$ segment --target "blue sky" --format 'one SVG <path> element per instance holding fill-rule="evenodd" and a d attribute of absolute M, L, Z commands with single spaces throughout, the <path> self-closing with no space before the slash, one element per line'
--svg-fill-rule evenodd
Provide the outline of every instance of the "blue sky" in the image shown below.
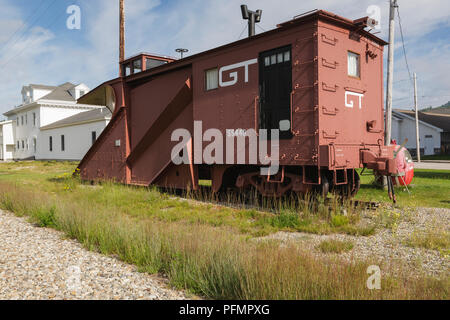
<path fill-rule="evenodd" d="M 85 83 L 92 88 L 105 81 L 116 76 L 118 71 L 118 0 L 0 0 L 2 11 L 0 24 L 0 114 L 19 104 L 21 87 L 30 83 L 55 85 L 70 81 L 74 83 Z M 388 0 L 315 0 L 311 1 L 285 0 L 126 0 L 127 33 L 126 56 L 143 51 L 176 56 L 174 49 L 181 47 L 189 48 L 191 55 L 238 39 L 246 24 L 240 17 L 240 4 L 245 3 L 252 9 L 263 9 L 263 19 L 256 32 L 273 29 L 277 23 L 291 19 L 294 15 L 317 8 L 328 10 L 353 20 L 367 15 L 366 10 L 372 4 L 381 8 L 381 32 L 379 36 L 387 40 Z M 419 107 L 438 106 L 450 100 L 450 1 L 442 0 L 398 0 L 400 8 L 408 60 L 411 71 L 418 73 Z M 396 26 L 394 107 L 408 109 L 412 104 L 412 88 L 405 65 L 399 30 L 397 22 Z M 70 30 L 66 29 L 67 7 L 75 4 L 81 7 L 81 30 Z M 246 36 L 246 30 L 241 37 Z"/>

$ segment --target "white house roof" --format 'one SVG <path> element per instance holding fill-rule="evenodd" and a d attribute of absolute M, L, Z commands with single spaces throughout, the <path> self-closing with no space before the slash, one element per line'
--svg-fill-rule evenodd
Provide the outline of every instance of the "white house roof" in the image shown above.
<path fill-rule="evenodd" d="M 46 126 L 39 128 L 42 130 L 46 130 L 70 126 L 87 123 L 94 122 L 111 119 L 111 112 L 106 108 L 100 108 L 80 113 L 72 116 L 50 124 Z"/>
<path fill-rule="evenodd" d="M 407 118 L 407 119 L 415 121 L 415 112 L 406 110 L 394 109 L 396 110 L 392 110 L 394 116 L 401 119 Z M 421 114 L 419 111 L 419 123 L 422 125 L 430 127 L 439 132 L 443 132 L 444 131 L 443 129 L 423 120 L 422 116 L 421 118 Z"/>
<path fill-rule="evenodd" d="M 53 91 L 48 94 L 40 99 L 38 100 L 50 100 L 67 101 L 74 102 L 76 101 L 75 97 L 72 96 L 69 90 L 77 86 L 73 84 L 68 82 L 66 83 L 61 85 L 53 89 Z"/>
<path fill-rule="evenodd" d="M 34 89 L 51 90 L 55 89 L 57 87 L 55 86 L 51 86 L 39 84 L 31 84 L 27 87 L 30 87 Z"/>
<path fill-rule="evenodd" d="M 68 106 L 76 108 L 76 107 L 83 108 L 94 108 L 99 106 L 82 105 L 78 105 L 76 99 L 72 95 L 70 91 L 74 88 L 80 86 L 67 82 L 63 84 L 58 86 L 49 86 L 37 84 L 32 84 L 29 86 L 35 89 L 39 89 L 52 90 L 51 92 L 34 102 L 27 104 L 19 106 L 3 114 L 5 116 L 10 116 L 15 114 L 26 110 L 39 105 L 50 105 L 58 107 L 63 107 Z"/>

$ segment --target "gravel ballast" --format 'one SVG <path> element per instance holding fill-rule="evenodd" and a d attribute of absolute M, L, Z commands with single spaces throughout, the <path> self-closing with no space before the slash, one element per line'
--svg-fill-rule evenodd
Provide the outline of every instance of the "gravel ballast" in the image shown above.
<path fill-rule="evenodd" d="M 170 289 L 167 285 L 167 281 L 163 278 L 138 272 L 136 267 L 122 262 L 117 259 L 86 250 L 76 241 L 64 238 L 64 234 L 52 229 L 36 227 L 24 218 L 17 217 L 10 213 L 0 210 L 0 300 L 46 300 L 50 299 L 91 300 L 173 300 L 186 299 L 186 294 Z"/>
<path fill-rule="evenodd" d="M 333 240 L 348 241 L 354 244 L 353 250 L 333 255 L 348 261 L 360 260 L 371 261 L 387 264 L 393 263 L 405 267 L 412 273 L 423 273 L 432 277 L 450 277 L 450 258 L 437 250 L 426 249 L 421 247 L 413 247 L 408 245 L 408 240 L 415 232 L 429 230 L 450 232 L 450 210 L 443 208 L 417 208 L 413 209 L 403 209 L 399 211 L 399 217 L 396 228 L 387 228 L 379 227 L 373 236 L 354 236 L 343 234 L 320 235 L 297 232 L 278 232 L 258 240 L 268 239 L 280 241 L 281 245 L 295 244 L 319 256 L 331 255 L 323 253 L 318 249 L 318 245 L 323 241 Z M 364 220 L 375 220 L 371 212 L 366 212 Z"/>

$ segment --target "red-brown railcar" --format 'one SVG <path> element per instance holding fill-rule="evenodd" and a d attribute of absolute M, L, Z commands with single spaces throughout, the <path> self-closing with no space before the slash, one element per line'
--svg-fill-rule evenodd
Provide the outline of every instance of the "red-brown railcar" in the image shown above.
<path fill-rule="evenodd" d="M 355 194 L 359 187 L 359 177 L 355 170 L 365 166 L 384 175 L 394 174 L 396 170 L 392 147 L 385 147 L 384 140 L 383 100 L 383 48 L 386 42 L 366 31 L 367 19 L 349 20 L 325 11 L 315 11 L 279 25 L 277 29 L 179 60 L 143 54 L 122 62 L 122 77 L 106 82 L 79 100 L 84 103 L 115 106 L 111 122 L 78 166 L 83 180 L 109 179 L 128 184 L 198 189 L 200 179 L 211 180 L 213 192 L 228 188 L 255 187 L 261 194 L 279 196 L 291 191 L 302 193 L 312 190 L 337 190 L 346 194 Z M 207 164 L 204 160 L 176 166 L 171 160 L 171 151 L 177 143 L 170 140 L 174 130 L 182 128 L 194 133 L 194 121 L 201 121 L 203 129 L 216 128 L 225 136 L 255 129 L 281 129 L 279 148 L 279 172 L 275 175 L 261 175 L 262 162 L 250 163 L 248 155 L 242 164 Z M 202 142 L 195 135 L 187 147 L 189 159 L 195 160 L 194 145 Z"/>

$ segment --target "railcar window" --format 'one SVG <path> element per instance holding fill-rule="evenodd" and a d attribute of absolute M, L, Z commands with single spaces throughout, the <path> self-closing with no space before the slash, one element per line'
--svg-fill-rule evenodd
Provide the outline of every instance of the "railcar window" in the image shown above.
<path fill-rule="evenodd" d="M 290 51 L 286 51 L 284 54 L 284 61 L 286 62 L 290 61 Z"/>
<path fill-rule="evenodd" d="M 348 75 L 354 77 L 360 78 L 360 55 L 349 51 L 348 54 Z"/>
<path fill-rule="evenodd" d="M 159 60 L 147 58 L 146 61 L 146 70 L 152 69 L 162 65 L 167 64 L 167 61 L 161 60 Z"/>
<path fill-rule="evenodd" d="M 133 61 L 133 73 L 137 73 L 142 72 L 142 60 L 140 59 L 138 59 Z"/>
<path fill-rule="evenodd" d="M 218 87 L 218 69 L 216 68 L 208 70 L 205 71 L 205 83 L 206 89 L 207 91 L 217 89 Z"/>
<path fill-rule="evenodd" d="M 279 53 L 277 56 L 277 61 L 278 63 L 282 63 L 283 61 L 283 53 Z"/>
<path fill-rule="evenodd" d="M 127 64 L 125 67 L 123 73 L 124 71 L 124 76 L 129 76 L 131 73 L 131 68 L 130 64 Z"/>
<path fill-rule="evenodd" d="M 272 55 L 271 58 L 271 64 L 274 65 L 278 62 L 275 61 L 277 61 L 276 59 L 276 55 Z"/>

